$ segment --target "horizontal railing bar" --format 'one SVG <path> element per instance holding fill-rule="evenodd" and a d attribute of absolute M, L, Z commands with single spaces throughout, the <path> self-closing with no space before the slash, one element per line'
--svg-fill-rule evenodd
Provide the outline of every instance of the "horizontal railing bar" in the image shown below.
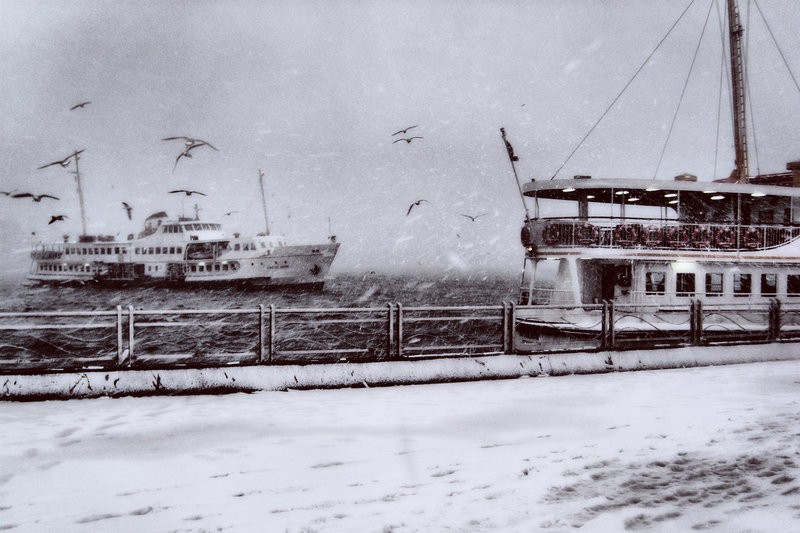
<path fill-rule="evenodd" d="M 404 317 L 404 322 L 421 322 L 444 321 L 457 321 L 474 320 L 491 321 L 502 322 L 502 317 L 498 316 L 437 316 L 435 317 Z"/>
<path fill-rule="evenodd" d="M 387 314 L 387 308 L 375 308 L 371 307 L 359 308 L 280 308 L 276 307 L 274 310 L 276 314 L 311 313 L 339 313 L 343 312 L 352 313 L 366 313 Z"/>
<path fill-rule="evenodd" d="M 501 305 L 478 305 L 474 306 L 418 306 L 408 307 L 404 306 L 403 308 L 405 312 L 414 311 L 441 311 L 474 310 L 501 311 L 504 307 Z"/>
<path fill-rule="evenodd" d="M 351 319 L 326 319 L 314 320 L 313 324 L 347 324 L 370 323 L 377 323 L 386 324 L 386 318 L 367 318 L 359 319 L 353 318 Z M 281 324 L 290 325 L 307 324 L 307 321 L 300 320 L 296 321 L 292 320 L 286 320 L 281 322 Z"/>
<path fill-rule="evenodd" d="M 110 311 L 47 311 L 25 312 L 0 312 L 0 318 L 34 317 L 49 317 L 98 316 L 116 316 L 117 312 L 115 309 Z"/>
<path fill-rule="evenodd" d="M 39 330 L 62 329 L 104 329 L 117 327 L 115 323 L 92 323 L 90 324 L 72 324 L 28 325 L 23 324 L 13 325 L 0 325 L 0 330 L 16 330 L 20 331 L 29 330 Z"/>
<path fill-rule="evenodd" d="M 371 350 L 364 348 L 355 348 L 347 349 L 341 348 L 343 349 L 315 350 L 286 350 L 276 351 L 273 355 L 273 357 L 281 357 L 291 355 L 307 355 L 322 354 L 367 353 Z"/>
<path fill-rule="evenodd" d="M 439 350 L 468 349 L 482 349 L 489 348 L 502 349 L 502 344 L 477 344 L 473 345 L 451 345 L 429 346 L 424 346 L 416 347 L 412 345 L 404 345 L 403 349 L 404 353 L 411 351 L 416 351 L 421 352 Z"/>
<path fill-rule="evenodd" d="M 134 309 L 134 313 L 137 317 L 142 316 L 155 315 L 188 315 L 211 314 L 259 314 L 261 309 L 239 309 L 233 308 L 231 309 L 208 309 L 164 310 L 140 310 Z"/>

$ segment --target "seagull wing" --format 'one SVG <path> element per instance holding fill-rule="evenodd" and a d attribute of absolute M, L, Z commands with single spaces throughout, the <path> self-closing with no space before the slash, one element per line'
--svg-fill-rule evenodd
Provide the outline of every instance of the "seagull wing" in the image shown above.
<path fill-rule="evenodd" d="M 43 169 L 51 166 L 58 165 L 62 165 L 63 161 L 54 161 L 56 162 L 49 163 L 39 167 L 36 169 Z"/>
<path fill-rule="evenodd" d="M 38 198 L 40 200 L 43 198 L 48 198 L 56 200 L 60 200 L 60 198 L 47 194 L 42 194 L 35 198 Z"/>
<path fill-rule="evenodd" d="M 406 216 L 408 216 L 415 205 L 418 205 L 415 203 L 412 203 L 409 207 Z"/>
<path fill-rule="evenodd" d="M 185 190 L 170 190 L 172 191 L 168 191 L 168 193 L 186 193 L 189 191 Z"/>
<path fill-rule="evenodd" d="M 191 195 L 192 194 L 197 194 L 205 196 L 207 196 L 206 194 L 198 191 L 191 191 L 187 192 Z"/>
<path fill-rule="evenodd" d="M 163 141 L 176 140 L 191 140 L 190 138 L 183 136 L 174 136 L 170 137 L 160 139 Z"/>
<path fill-rule="evenodd" d="M 31 193 L 18 193 L 10 195 L 13 198 L 18 198 L 33 197 L 35 196 Z"/>

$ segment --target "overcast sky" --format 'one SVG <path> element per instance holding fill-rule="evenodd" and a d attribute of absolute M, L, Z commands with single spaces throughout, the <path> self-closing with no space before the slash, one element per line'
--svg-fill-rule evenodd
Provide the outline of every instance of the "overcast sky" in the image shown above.
<path fill-rule="evenodd" d="M 145 217 L 157 211 L 192 214 L 193 203 L 166 191 L 188 187 L 208 194 L 198 200 L 202 219 L 219 219 L 234 232 L 254 233 L 263 229 L 257 169 L 265 169 L 272 230 L 304 242 L 325 240 L 330 227 L 342 244 L 335 271 L 388 270 L 399 267 L 437 272 L 517 271 L 523 254 L 518 238 L 523 211 L 498 128 L 504 126 L 520 160 L 518 166 L 522 179 L 550 179 L 691 1 L 486 0 L 320 1 L 30 1 L 0 0 L 0 189 L 55 194 L 61 201 L 36 203 L 0 196 L 0 266 L 25 270 L 32 231 L 45 240 L 80 232 L 80 214 L 73 178 L 64 168 L 36 168 L 85 148 L 81 161 L 89 232 L 125 235 L 139 230 Z M 713 10 L 662 165 L 658 161 L 712 0 L 695 0 L 683 20 L 595 131 L 557 175 L 565 180 L 577 174 L 614 178 L 666 178 L 688 171 L 705 181 L 727 175 L 732 167 L 728 95 L 723 91 L 722 138 L 715 158 L 721 51 L 717 10 Z M 757 172 L 782 172 L 787 161 L 799 159 L 800 96 L 757 11 L 751 11 L 749 68 L 758 153 Z M 795 76 L 800 76 L 800 4 L 795 0 L 760 0 L 762 10 Z M 160 141 L 174 135 L 198 136 L 220 149 L 200 149 L 173 168 L 181 143 Z M 393 143 L 392 132 L 413 125 L 417 141 Z M 47 226 L 51 214 L 67 214 L 67 221 Z M 128 222 L 121 201 L 133 205 L 133 220 Z M 428 199 L 406 216 L 410 203 Z M 486 214 L 473 222 L 461 214 Z M 81 101 L 92 103 L 70 112 Z"/>

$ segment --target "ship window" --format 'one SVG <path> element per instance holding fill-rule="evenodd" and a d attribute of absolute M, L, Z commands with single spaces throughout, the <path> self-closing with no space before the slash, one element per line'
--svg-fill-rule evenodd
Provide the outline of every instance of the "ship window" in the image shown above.
<path fill-rule="evenodd" d="M 752 278 L 751 274 L 735 273 L 733 277 L 733 288 L 734 296 L 739 297 L 746 297 L 750 295 L 752 290 Z"/>
<path fill-rule="evenodd" d="M 266 249 L 266 246 L 264 242 L 261 242 L 259 243 L 262 249 Z"/>
<path fill-rule="evenodd" d="M 796 275 L 787 275 L 787 296 L 800 296 L 800 275 L 794 274 Z"/>
<path fill-rule="evenodd" d="M 176 249 L 176 253 L 180 254 L 182 253 L 182 249 L 181 247 L 177 247 Z"/>
<path fill-rule="evenodd" d="M 653 272 L 646 272 L 645 281 L 645 293 L 648 295 L 663 295 L 665 292 L 665 272 L 659 271 L 655 271 Z"/>
<path fill-rule="evenodd" d="M 173 247 L 169 247 L 169 252 L 170 254 L 174 254 L 175 252 L 175 248 Z"/>
<path fill-rule="evenodd" d="M 239 251 L 240 249 L 240 244 L 238 243 L 237 242 L 234 246 L 234 251 Z"/>
<path fill-rule="evenodd" d="M 147 254 L 148 253 L 149 254 L 153 254 L 154 252 L 154 248 L 149 246 Z"/>
<path fill-rule="evenodd" d="M 761 275 L 761 296 L 775 296 L 777 293 L 777 274 L 773 273 L 766 273 Z"/>
<path fill-rule="evenodd" d="M 723 273 L 706 273 L 706 296 L 721 296 L 723 292 Z"/>
<path fill-rule="evenodd" d="M 220 269 L 220 264 L 218 263 L 217 262 L 214 266 L 214 270 L 216 271 L 220 271 L 221 267 Z"/>
<path fill-rule="evenodd" d="M 676 296 L 681 297 L 692 297 L 695 293 L 695 273 L 677 273 L 676 278 Z"/>

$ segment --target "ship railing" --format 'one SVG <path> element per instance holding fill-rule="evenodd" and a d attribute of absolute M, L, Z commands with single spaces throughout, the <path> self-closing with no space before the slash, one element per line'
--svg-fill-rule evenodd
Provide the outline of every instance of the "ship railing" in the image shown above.
<path fill-rule="evenodd" d="M 602 303 L 574 305 L 521 305 L 505 302 L 500 305 L 468 306 L 405 306 L 395 302 L 376 307 L 287 308 L 270 305 L 239 309 L 184 309 L 154 310 L 119 307 L 106 311 L 0 312 L 0 373 L 16 373 L 135 369 L 222 367 L 233 365 L 273 365 L 388 361 L 510 354 L 539 354 L 722 344 L 800 342 L 800 303 L 778 299 L 760 303 L 708 304 L 692 298 L 690 302 L 673 305 Z"/>
<path fill-rule="evenodd" d="M 539 247 L 598 248 L 627 248 L 673 250 L 756 250 L 773 248 L 783 245 L 800 237 L 800 227 L 793 225 L 756 224 L 738 225 L 731 223 L 692 223 L 675 220 L 624 218 L 590 217 L 583 220 L 557 217 L 530 220 L 523 229 L 523 245 L 531 242 Z"/>

